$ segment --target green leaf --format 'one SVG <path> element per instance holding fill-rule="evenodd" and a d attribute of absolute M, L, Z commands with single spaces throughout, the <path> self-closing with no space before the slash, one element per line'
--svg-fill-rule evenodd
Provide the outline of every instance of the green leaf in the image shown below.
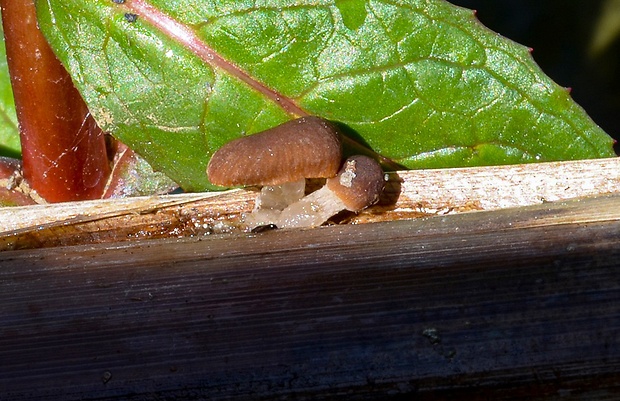
<path fill-rule="evenodd" d="M 482 165 L 613 156 L 612 141 L 570 98 L 567 90 L 558 86 L 537 67 L 527 49 L 484 28 L 469 11 L 439 0 L 243 0 L 176 0 L 129 0 L 121 5 L 109 0 L 37 0 L 39 23 L 61 60 L 65 63 L 99 123 L 150 162 L 153 167 L 166 173 L 187 190 L 212 189 L 204 173 L 210 155 L 226 141 L 270 127 L 302 114 L 315 114 L 348 125 L 358 140 L 385 157 L 410 168 Z"/>
<path fill-rule="evenodd" d="M 0 156 L 19 157 L 21 151 L 18 124 L 8 68 L 6 58 L 6 52 L 2 25 L 0 22 Z"/>

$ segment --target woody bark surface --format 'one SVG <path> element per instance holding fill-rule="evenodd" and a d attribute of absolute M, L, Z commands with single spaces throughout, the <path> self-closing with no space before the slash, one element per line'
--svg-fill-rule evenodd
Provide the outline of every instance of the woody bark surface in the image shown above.
<path fill-rule="evenodd" d="M 110 169 L 105 150 L 104 134 L 93 119 L 65 69 L 55 56 L 37 26 L 34 4 L 32 0 L 0 0 L 5 35 L 7 56 L 19 122 L 23 162 L 23 175 L 32 188 L 48 202 L 57 202 L 99 198 L 103 192 Z"/>
<path fill-rule="evenodd" d="M 15 400 L 285 400 L 570 400 L 617 400 L 620 393 L 620 315 L 617 308 L 620 291 L 620 196 L 613 195 L 512 209 L 369 224 L 334 226 L 308 230 L 272 230 L 263 233 L 144 241 L 2 252 L 0 259 L 0 315 L 2 319 L 0 342 L 0 399 Z"/>

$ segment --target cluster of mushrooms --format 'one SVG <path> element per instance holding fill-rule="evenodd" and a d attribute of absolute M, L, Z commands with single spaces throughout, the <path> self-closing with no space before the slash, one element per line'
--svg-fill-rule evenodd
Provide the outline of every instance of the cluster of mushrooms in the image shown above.
<path fill-rule="evenodd" d="M 245 216 L 244 222 L 250 228 L 265 226 L 274 226 L 279 228 L 314 227 L 323 224 L 331 217 L 344 210 L 358 212 L 377 202 L 385 186 L 386 176 L 377 162 L 372 158 L 360 155 L 352 156 L 342 162 L 342 136 L 337 126 L 327 120 L 313 116 L 296 119 L 259 133 L 234 140 L 226 144 L 213 154 L 207 168 L 207 175 L 212 184 L 223 186 L 263 186 L 252 213 Z M 325 186 L 305 196 L 305 179 L 326 178 Z"/>

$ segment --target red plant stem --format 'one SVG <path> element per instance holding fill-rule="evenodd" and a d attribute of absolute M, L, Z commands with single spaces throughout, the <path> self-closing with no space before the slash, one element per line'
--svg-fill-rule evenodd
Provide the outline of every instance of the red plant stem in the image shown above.
<path fill-rule="evenodd" d="M 34 0 L 0 0 L 6 45 L 7 56 L 20 130 L 23 164 L 23 175 L 33 190 L 49 202 L 57 202 L 99 198 L 103 192 L 110 170 L 103 133 L 89 114 L 87 107 L 72 82 L 67 72 L 55 56 L 37 26 Z"/>

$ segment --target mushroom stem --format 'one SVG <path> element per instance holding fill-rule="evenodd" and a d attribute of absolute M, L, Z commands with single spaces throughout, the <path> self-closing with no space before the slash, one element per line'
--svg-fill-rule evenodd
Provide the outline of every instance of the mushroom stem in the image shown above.
<path fill-rule="evenodd" d="M 253 212 L 244 216 L 244 222 L 250 229 L 261 225 L 276 224 L 280 217 L 281 211 L 291 204 L 297 202 L 305 196 L 305 178 L 297 181 L 288 182 L 278 185 L 270 185 L 262 187 L 260 193 L 255 202 Z"/>
<path fill-rule="evenodd" d="M 321 225 L 332 216 L 346 209 L 344 202 L 337 197 L 329 187 L 324 186 L 303 198 L 299 201 L 290 205 L 282 211 L 277 222 L 274 222 L 278 228 L 312 227 Z"/>
<path fill-rule="evenodd" d="M 287 182 L 279 185 L 268 185 L 261 188 L 260 194 L 256 200 L 254 210 L 255 211 L 262 209 L 271 209 L 282 210 L 291 204 L 301 199 L 305 193 L 305 179 L 291 182 Z"/>
<path fill-rule="evenodd" d="M 348 157 L 339 171 L 337 176 L 327 179 L 325 186 L 289 206 L 282 211 L 276 225 L 280 228 L 307 227 L 313 227 L 321 225 L 331 217 L 343 210 L 357 212 L 376 203 L 383 190 L 386 180 L 380 166 L 375 160 L 362 155 Z"/>

